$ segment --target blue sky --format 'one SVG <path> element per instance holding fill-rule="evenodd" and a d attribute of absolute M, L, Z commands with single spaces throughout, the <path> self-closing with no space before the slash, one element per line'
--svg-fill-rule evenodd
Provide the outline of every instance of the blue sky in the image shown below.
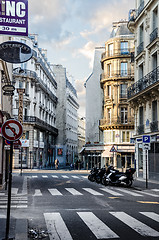
<path fill-rule="evenodd" d="M 44 48 L 48 50 L 48 61 L 54 64 L 62 64 L 67 70 L 69 79 L 75 81 L 80 107 L 79 112 L 80 116 L 85 116 L 85 89 L 83 85 L 85 81 L 92 71 L 94 52 L 95 47 L 103 46 L 108 39 L 111 31 L 113 21 L 117 21 L 121 19 L 128 19 L 128 13 L 130 9 L 135 8 L 135 0 L 62 0 L 28 0 L 29 4 L 29 33 L 37 33 L 39 36 L 39 47 Z"/>

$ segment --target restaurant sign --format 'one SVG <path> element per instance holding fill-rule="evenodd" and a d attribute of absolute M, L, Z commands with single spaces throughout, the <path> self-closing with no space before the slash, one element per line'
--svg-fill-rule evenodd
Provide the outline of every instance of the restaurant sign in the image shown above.
<path fill-rule="evenodd" d="M 0 34 L 11 35 L 28 36 L 28 0 L 0 0 Z"/>

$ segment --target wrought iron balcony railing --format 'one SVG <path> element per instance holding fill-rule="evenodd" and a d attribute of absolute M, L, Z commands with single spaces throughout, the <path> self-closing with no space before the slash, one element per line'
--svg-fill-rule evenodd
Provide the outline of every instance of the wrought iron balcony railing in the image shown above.
<path fill-rule="evenodd" d="M 148 88 L 155 83 L 159 81 L 159 67 L 156 68 L 145 76 L 138 81 L 133 84 L 129 87 L 128 88 L 127 93 L 128 91 L 128 99 L 129 99 L 139 93 Z"/>
<path fill-rule="evenodd" d="M 140 14 L 144 8 L 144 2 L 143 0 L 138 9 L 130 9 L 129 12 L 128 21 L 130 22 L 131 21 L 135 21 L 135 20 Z"/>
<path fill-rule="evenodd" d="M 106 119 L 102 119 L 99 121 L 99 125 L 101 126 L 106 125 L 112 126 L 110 125 L 134 125 L 134 117 L 129 117 L 123 121 L 123 119 L 119 117 L 117 118 Z"/>
<path fill-rule="evenodd" d="M 100 80 L 103 80 L 111 78 L 120 78 L 124 77 L 125 78 L 129 78 L 134 77 L 134 71 L 126 70 L 119 70 L 117 71 L 112 71 L 109 73 L 105 73 L 100 75 Z"/>
<path fill-rule="evenodd" d="M 23 122 L 26 123 L 32 123 L 36 124 L 41 127 L 45 128 L 47 130 L 52 132 L 57 135 L 58 133 L 58 129 L 52 126 L 46 122 L 34 116 L 23 116 Z M 18 120 L 18 116 L 14 116 L 16 120 L 17 118 Z"/>
<path fill-rule="evenodd" d="M 150 35 L 150 43 L 158 37 L 158 28 L 155 28 L 151 34 Z"/>
<path fill-rule="evenodd" d="M 115 57 L 122 56 L 126 56 L 124 55 L 129 56 L 131 55 L 131 51 L 132 52 L 135 50 L 132 48 L 122 48 L 124 49 L 118 48 L 120 49 L 113 49 L 109 51 L 104 52 L 101 57 L 102 60 L 106 58 Z"/>
<path fill-rule="evenodd" d="M 158 128 L 159 124 L 159 121 L 154 121 L 150 123 L 150 128 L 151 132 L 155 132 L 159 130 L 159 126 Z"/>

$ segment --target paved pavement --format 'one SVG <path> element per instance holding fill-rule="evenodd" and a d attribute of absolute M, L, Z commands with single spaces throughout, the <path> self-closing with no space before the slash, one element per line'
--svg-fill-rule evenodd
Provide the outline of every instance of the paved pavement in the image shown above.
<path fill-rule="evenodd" d="M 11 215 L 10 228 L 10 239 L 21 240 L 27 240 L 28 238 L 28 232 L 27 234 L 28 228 L 28 224 L 27 219 L 16 219 L 12 216 Z M 26 172 L 27 173 L 58 173 L 68 173 L 81 174 L 85 174 L 85 175 L 89 174 L 90 171 L 84 170 L 63 170 L 65 169 L 57 170 L 38 170 L 34 169 L 32 170 L 24 169 L 23 172 L 24 176 Z M 138 190 L 141 191 L 146 189 L 146 180 L 145 180 L 137 178 L 134 180 L 133 187 L 134 188 Z M 148 188 L 155 188 L 159 189 L 159 182 L 157 181 L 148 180 Z M 1 219 L 5 220 L 5 216 L 1 214 L 0 215 L 0 219 L 2 221 L 1 226 L 1 229 L 5 229 L 5 221 L 3 221 Z M 17 170 L 13 170 L 13 175 L 17 175 L 20 174 L 20 170 L 19 169 Z M 23 185 L 23 191 L 27 190 L 26 189 L 26 182 L 24 182 Z M 0 194 L 2 194 L 2 190 L 0 190 Z M 0 240 L 2 240 L 1 237 Z"/>

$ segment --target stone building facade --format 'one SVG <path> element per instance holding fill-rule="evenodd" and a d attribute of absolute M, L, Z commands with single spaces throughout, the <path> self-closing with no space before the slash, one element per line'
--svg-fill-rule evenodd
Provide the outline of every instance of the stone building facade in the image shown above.
<path fill-rule="evenodd" d="M 103 142 L 105 146 L 106 150 L 103 152 L 102 156 L 106 165 L 112 164 L 118 168 L 125 168 L 134 166 L 134 154 L 135 150 L 134 145 L 129 141 L 133 137 L 134 129 L 134 123 L 133 110 L 127 100 L 127 90 L 128 86 L 132 84 L 134 80 L 134 70 L 131 64 L 131 54 L 134 50 L 134 35 L 128 30 L 127 25 L 127 21 L 121 20 L 113 23 L 113 29 L 111 33 L 110 38 L 105 44 L 105 50 L 101 58 L 101 62 L 103 71 L 100 82 L 103 90 L 104 95 L 103 108 L 103 119 L 100 120 L 99 127 L 103 132 Z"/>
<path fill-rule="evenodd" d="M 135 156 L 136 160 L 137 172 L 137 176 L 141 177 L 145 179 L 146 177 L 146 172 L 148 177 L 152 179 L 159 179 L 159 37 L 158 33 L 159 23 L 159 0 L 136 0 L 136 9 L 130 10 L 129 14 L 129 18 L 128 27 L 135 35 L 135 48 L 134 59 L 135 79 L 135 83 L 131 85 L 128 89 L 128 99 L 131 105 L 134 109 L 135 121 L 135 132 L 136 152 Z M 142 139 L 144 135 L 150 136 L 150 150 L 145 150 L 143 146 Z M 146 162 L 147 166 L 148 172 L 146 169 Z"/>
<path fill-rule="evenodd" d="M 23 136 L 21 140 L 22 144 L 21 150 L 17 149 L 14 150 L 14 167 L 19 168 L 22 162 L 23 167 L 31 168 L 42 167 L 53 167 L 55 158 L 56 157 L 55 144 L 58 131 L 56 127 L 56 109 L 58 100 L 56 95 L 57 89 L 57 84 L 55 80 L 55 77 L 50 64 L 47 59 L 47 50 L 38 47 L 38 36 L 34 34 L 27 37 L 15 37 L 14 40 L 19 41 L 25 43 L 33 49 L 33 55 L 32 59 L 27 62 L 20 64 L 15 64 L 13 67 L 13 82 L 16 89 L 13 99 L 13 113 L 14 117 L 18 119 L 19 111 L 20 107 L 24 108 L 22 112 L 23 114 L 22 123 L 24 131 Z"/>
<path fill-rule="evenodd" d="M 57 83 L 58 86 L 57 91 L 58 102 L 57 107 L 57 116 L 56 125 L 58 129 L 58 135 L 56 143 L 56 154 L 59 161 L 61 167 L 64 167 L 68 165 L 73 164 L 77 161 L 78 157 L 78 116 L 77 111 L 79 108 L 77 93 L 75 87 L 68 78 L 66 74 L 66 68 L 65 68 L 61 65 L 53 65 L 52 67 L 55 74 L 55 79 Z"/>

